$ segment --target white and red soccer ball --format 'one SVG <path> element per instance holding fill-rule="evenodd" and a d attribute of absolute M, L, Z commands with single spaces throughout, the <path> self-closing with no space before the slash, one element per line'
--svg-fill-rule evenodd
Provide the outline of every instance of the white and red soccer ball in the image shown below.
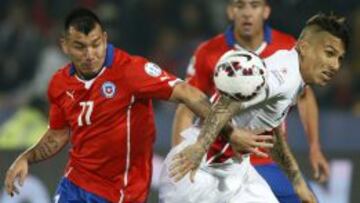
<path fill-rule="evenodd" d="M 264 88 L 266 79 L 266 68 L 264 63 L 260 57 L 253 53 L 245 50 L 230 50 L 223 55 L 219 60 L 215 68 L 214 79 L 215 84 L 220 93 L 225 94 L 237 100 L 242 101 L 247 101 L 253 98 Z"/>

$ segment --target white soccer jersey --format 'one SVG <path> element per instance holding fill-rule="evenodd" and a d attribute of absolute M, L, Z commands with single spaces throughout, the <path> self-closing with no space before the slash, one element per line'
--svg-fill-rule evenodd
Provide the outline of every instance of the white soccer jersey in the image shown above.
<path fill-rule="evenodd" d="M 271 130 L 281 124 L 289 111 L 289 108 L 295 104 L 300 93 L 302 92 L 305 85 L 300 73 L 299 58 L 297 51 L 293 49 L 291 50 L 280 50 L 264 60 L 268 71 L 266 85 L 262 93 L 251 101 L 243 103 L 245 109 L 233 118 L 237 127 L 248 129 L 255 133 L 260 133 Z"/>

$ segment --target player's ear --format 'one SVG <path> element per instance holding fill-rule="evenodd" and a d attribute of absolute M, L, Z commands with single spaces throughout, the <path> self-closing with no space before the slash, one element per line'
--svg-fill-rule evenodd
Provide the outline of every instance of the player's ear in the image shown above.
<path fill-rule="evenodd" d="M 307 51 L 309 44 L 307 40 L 301 39 L 299 41 L 298 39 L 297 46 L 296 44 L 297 50 L 298 50 L 301 57 L 303 57 L 304 53 Z"/>
<path fill-rule="evenodd" d="M 106 44 L 108 37 L 108 36 L 107 32 L 104 31 L 103 34 L 104 40 Z"/>
<path fill-rule="evenodd" d="M 63 36 L 59 38 L 59 45 L 62 51 L 66 54 L 68 54 L 68 49 L 66 45 L 66 40 L 64 36 Z"/>
<path fill-rule="evenodd" d="M 265 8 L 264 6 L 263 19 L 266 20 L 269 18 L 269 17 L 271 13 L 271 6 L 270 8 L 269 4 L 266 3 Z"/>
<path fill-rule="evenodd" d="M 227 6 L 227 15 L 229 20 L 232 21 L 234 20 L 234 11 L 232 10 L 234 10 L 232 5 L 231 4 L 230 2 Z"/>

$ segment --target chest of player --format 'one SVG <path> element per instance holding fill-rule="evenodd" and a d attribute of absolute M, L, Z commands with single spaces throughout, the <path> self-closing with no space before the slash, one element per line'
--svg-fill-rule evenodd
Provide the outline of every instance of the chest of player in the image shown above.
<path fill-rule="evenodd" d="M 103 121 L 112 122 L 116 119 L 121 121 L 121 117 L 126 117 L 126 112 L 131 102 L 131 95 L 127 90 L 126 86 L 122 84 L 120 80 L 98 78 L 94 81 L 86 82 L 78 81 L 74 81 L 68 84 L 64 90 L 58 102 L 68 123 L 73 127 L 78 126 L 88 126 L 103 122 Z"/>

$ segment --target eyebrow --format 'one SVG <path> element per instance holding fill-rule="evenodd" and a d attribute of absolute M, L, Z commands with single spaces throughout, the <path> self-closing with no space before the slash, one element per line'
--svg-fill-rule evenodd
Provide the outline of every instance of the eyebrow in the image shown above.
<path fill-rule="evenodd" d="M 91 41 L 90 44 L 92 44 L 99 41 L 101 39 L 98 35 L 98 37 Z M 75 40 L 74 43 L 81 45 L 86 45 L 86 44 L 80 41 Z"/>
<path fill-rule="evenodd" d="M 325 45 L 325 48 L 329 48 L 333 50 L 331 51 L 334 51 L 336 54 L 340 52 L 336 49 L 336 48 L 331 45 Z"/>

